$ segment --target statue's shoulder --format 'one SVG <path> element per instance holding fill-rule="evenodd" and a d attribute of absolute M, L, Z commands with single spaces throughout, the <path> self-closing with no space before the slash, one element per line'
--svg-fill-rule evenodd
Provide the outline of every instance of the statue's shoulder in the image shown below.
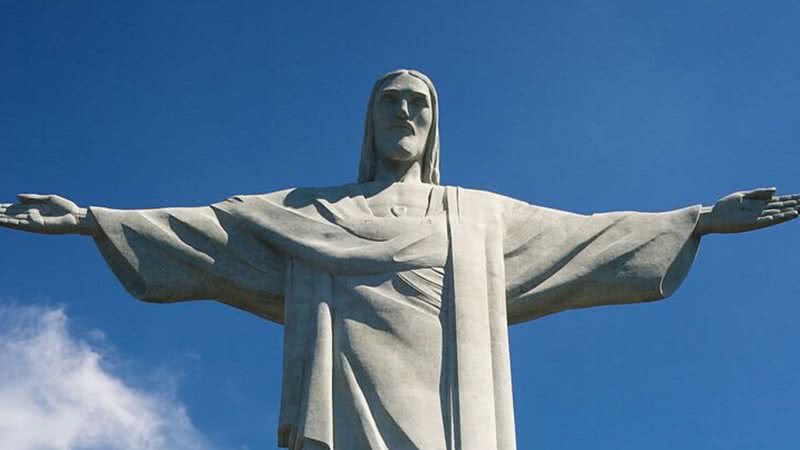
<path fill-rule="evenodd" d="M 512 198 L 508 196 L 487 190 L 468 188 L 460 186 L 443 186 L 444 189 L 449 189 L 457 191 L 457 199 L 461 213 L 476 217 L 483 221 L 493 217 L 501 221 L 511 211 L 526 203 Z"/>
<path fill-rule="evenodd" d="M 331 203 L 336 203 L 343 199 L 361 194 L 358 184 L 348 184 L 344 185 L 321 187 L 303 187 L 289 188 L 269 193 L 251 194 L 244 194 L 236 195 L 226 199 L 224 203 L 229 203 L 238 204 L 245 206 L 257 204 L 264 201 L 290 208 L 301 209 L 312 205 L 319 200 L 325 200 Z"/>
<path fill-rule="evenodd" d="M 515 220 L 521 217 L 542 216 L 549 217 L 553 217 L 565 214 L 574 214 L 565 211 L 545 206 L 534 204 L 505 195 L 489 191 L 477 189 L 471 189 L 459 187 L 460 194 L 459 201 L 468 207 L 472 206 L 472 210 L 481 210 L 485 213 L 499 214 L 506 220 Z"/>
<path fill-rule="evenodd" d="M 460 201 L 475 204 L 488 205 L 492 205 L 496 207 L 505 208 L 511 207 L 519 203 L 525 203 L 508 196 L 498 193 L 486 190 L 462 187 L 460 186 L 446 186 L 446 188 L 454 188 L 458 190 Z"/>

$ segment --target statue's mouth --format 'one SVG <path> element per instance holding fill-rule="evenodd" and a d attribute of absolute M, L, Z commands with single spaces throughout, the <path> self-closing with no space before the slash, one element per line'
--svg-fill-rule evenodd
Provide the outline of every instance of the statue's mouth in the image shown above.
<path fill-rule="evenodd" d="M 399 128 L 408 130 L 409 131 L 413 134 L 415 134 L 415 130 L 412 124 L 411 124 L 407 122 L 394 122 L 390 127 L 391 129 L 395 129 Z"/>

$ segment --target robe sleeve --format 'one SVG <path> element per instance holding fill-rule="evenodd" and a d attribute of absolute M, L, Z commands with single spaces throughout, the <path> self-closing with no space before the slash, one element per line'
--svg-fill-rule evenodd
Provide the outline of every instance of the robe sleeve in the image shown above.
<path fill-rule="evenodd" d="M 276 322 L 283 323 L 283 291 L 285 267 L 284 258 L 240 227 L 236 218 L 222 212 L 213 205 L 208 207 L 151 209 L 147 210 L 118 210 L 95 207 L 89 208 L 101 230 L 94 240 L 108 265 L 130 294 L 142 301 L 164 303 L 204 299 L 214 299 Z"/>
<path fill-rule="evenodd" d="M 694 259 L 700 239 L 694 232 L 700 212 L 700 205 L 663 213 L 615 212 L 586 216 L 535 206 L 515 201 L 505 213 L 504 252 L 509 323 L 519 323 L 568 309 L 659 300 L 671 295 L 683 281 Z"/>

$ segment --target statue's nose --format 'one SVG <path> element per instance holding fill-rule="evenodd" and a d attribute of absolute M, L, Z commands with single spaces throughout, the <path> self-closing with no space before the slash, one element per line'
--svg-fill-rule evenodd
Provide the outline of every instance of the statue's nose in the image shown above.
<path fill-rule="evenodd" d="M 399 107 L 396 114 L 398 118 L 408 119 L 410 117 L 408 108 L 408 104 L 407 100 L 403 99 L 400 102 Z"/>

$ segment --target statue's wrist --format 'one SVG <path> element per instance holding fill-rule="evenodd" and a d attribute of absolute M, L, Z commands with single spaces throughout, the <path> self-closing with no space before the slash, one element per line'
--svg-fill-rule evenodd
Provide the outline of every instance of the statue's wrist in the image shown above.
<path fill-rule="evenodd" d="M 700 212 L 698 220 L 695 229 L 695 235 L 701 235 L 708 234 L 714 232 L 713 227 L 712 220 L 712 216 L 713 206 L 701 206 Z"/>
<path fill-rule="evenodd" d="M 97 227 L 97 223 L 94 217 L 89 208 L 80 208 L 78 212 L 75 214 L 77 218 L 77 228 L 78 234 L 85 235 L 95 235 Z"/>

